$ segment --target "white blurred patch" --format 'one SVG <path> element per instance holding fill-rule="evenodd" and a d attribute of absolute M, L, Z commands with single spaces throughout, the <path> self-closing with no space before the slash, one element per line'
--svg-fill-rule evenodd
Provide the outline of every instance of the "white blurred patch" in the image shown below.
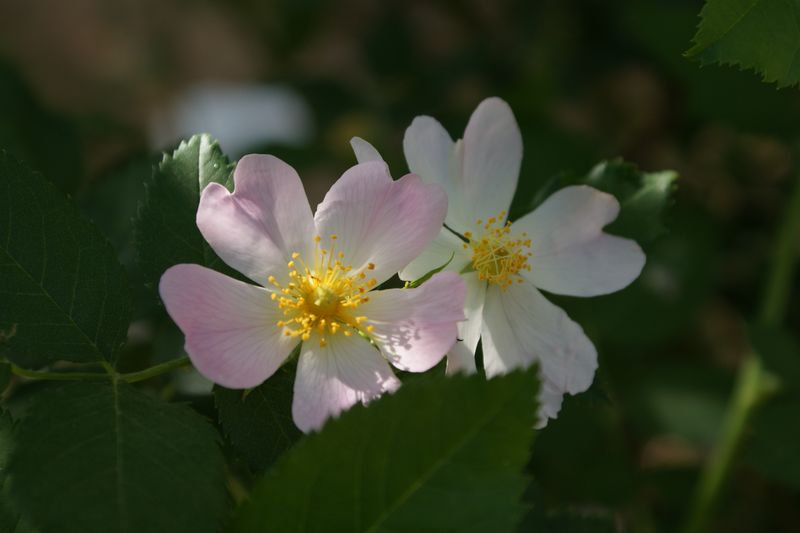
<path fill-rule="evenodd" d="M 305 144 L 311 137 L 313 125 L 310 108 L 300 95 L 290 89 L 277 86 L 206 83 L 193 86 L 175 100 L 171 107 L 162 110 L 150 119 L 150 144 L 155 149 L 161 149 L 196 133 L 208 133 L 218 140 L 226 154 L 233 159 L 237 159 L 254 148 L 264 144 L 273 143 L 295 146 Z"/>
<path fill-rule="evenodd" d="M 183 394 L 191 396 L 201 396 L 211 394 L 213 387 L 213 382 L 204 377 L 192 367 L 179 371 L 173 373 L 173 382 L 176 390 Z"/>

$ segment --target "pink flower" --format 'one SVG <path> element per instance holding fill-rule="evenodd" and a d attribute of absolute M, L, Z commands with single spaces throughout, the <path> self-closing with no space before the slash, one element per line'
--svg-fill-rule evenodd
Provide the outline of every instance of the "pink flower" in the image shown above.
<path fill-rule="evenodd" d="M 306 432 L 320 428 L 328 417 L 335 416 L 358 402 L 366 402 L 401 385 L 388 364 L 409 372 L 423 372 L 437 364 L 457 339 L 457 323 L 463 319 L 464 282 L 453 272 L 433 276 L 422 289 L 371 290 L 412 261 L 435 237 L 441 228 L 447 208 L 446 196 L 438 185 L 426 185 L 414 174 L 393 182 L 383 162 L 369 162 L 350 168 L 332 187 L 313 216 L 296 170 L 273 156 L 249 154 L 240 161 L 234 173 L 235 192 L 213 182 L 203 191 L 196 220 L 205 239 L 225 262 L 259 285 L 244 283 L 198 265 L 184 264 L 173 266 L 162 276 L 159 290 L 168 312 L 186 336 L 185 348 L 196 368 L 209 379 L 228 388 L 249 388 L 259 385 L 276 371 L 299 342 L 303 341 L 294 389 L 293 418 L 298 427 Z"/>
<path fill-rule="evenodd" d="M 461 341 L 448 353 L 448 371 L 475 372 L 474 353 L 481 338 L 487 378 L 538 362 L 542 377 L 540 426 L 559 412 L 564 393 L 581 393 L 591 385 L 597 365 L 597 351 L 580 326 L 544 297 L 539 289 L 556 294 L 587 297 L 611 293 L 624 288 L 639 276 L 646 259 L 637 242 L 604 233 L 601 229 L 616 218 L 620 207 L 615 197 L 587 186 L 565 187 L 551 196 L 535 210 L 510 224 L 506 216 L 517 186 L 522 156 L 522 138 L 510 107 L 497 97 L 483 100 L 470 118 L 462 140 L 454 141 L 437 120 L 426 116 L 416 117 L 406 132 L 403 145 L 408 167 L 427 183 L 442 185 L 450 200 L 444 228 L 422 254 L 399 274 L 402 279 L 413 280 L 451 260 L 445 270 L 462 273 L 467 285 L 465 308 L 467 320 L 459 325 Z M 380 160 L 380 155 L 367 142 L 357 138 L 352 142 L 359 161 Z"/>

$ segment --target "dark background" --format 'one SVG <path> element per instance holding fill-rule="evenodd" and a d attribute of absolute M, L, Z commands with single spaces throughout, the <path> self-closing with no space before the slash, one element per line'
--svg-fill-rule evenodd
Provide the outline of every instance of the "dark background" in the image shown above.
<path fill-rule="evenodd" d="M 526 525 L 539 531 L 559 521 L 570 532 L 592 523 L 621 531 L 674 531 L 681 522 L 699 470 L 714 443 L 738 366 L 749 349 L 747 326 L 757 310 L 772 241 L 796 167 L 795 145 L 800 103 L 797 91 L 764 84 L 752 73 L 716 66 L 703 67 L 683 57 L 697 25 L 700 1 L 659 0 L 488 2 L 241 0 L 218 3 L 182 0 L 0 1 L 0 143 L 70 193 L 107 234 L 136 278 L 131 222 L 158 152 L 174 147 L 182 135 L 209 130 L 233 158 L 252 151 L 273 153 L 289 161 L 302 175 L 313 204 L 354 159 L 347 143 L 353 134 L 366 138 L 383 153 L 397 178 L 406 171 L 401 148 L 402 132 L 417 114 L 433 114 L 458 138 L 478 101 L 496 94 L 509 102 L 521 126 L 525 153 L 515 206 L 525 206 L 548 179 L 562 172 L 583 173 L 604 158 L 621 156 L 648 171 L 675 169 L 680 175 L 678 191 L 667 220 L 669 233 L 648 248 L 648 265 L 638 282 L 620 294 L 588 300 L 557 299 L 598 344 L 601 361 L 595 385 L 587 394 L 567 400 L 560 418 L 539 434 L 530 471 L 536 485 L 528 495 L 536 510 Z M 796 531 L 800 518 L 800 434 L 795 399 L 779 394 L 756 416 L 722 505 L 716 531 Z M 132 368 L 178 355 L 181 339 L 168 325 L 151 289 L 142 288 L 128 356 Z M 248 90 L 263 111 L 250 113 L 233 91 Z M 787 326 L 798 332 L 800 311 L 795 290 Z M 559 519 L 566 510 L 582 518 Z M 191 386 L 178 384 L 176 395 Z"/>

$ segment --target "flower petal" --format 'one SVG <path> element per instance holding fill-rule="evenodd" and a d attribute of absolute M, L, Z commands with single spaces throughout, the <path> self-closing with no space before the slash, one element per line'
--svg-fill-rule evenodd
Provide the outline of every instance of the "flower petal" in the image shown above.
<path fill-rule="evenodd" d="M 635 241 L 603 233 L 602 228 L 616 218 L 619 211 L 619 204 L 613 196 L 588 186 L 571 186 L 557 191 L 535 210 L 514 223 L 511 227 L 515 233 L 527 232 L 532 242 L 530 263 L 532 268 L 523 274 L 537 287 L 553 293 L 577 296 L 592 296 L 610 293 L 622 289 L 638 277 L 645 263 L 645 255 Z"/>
<path fill-rule="evenodd" d="M 508 210 L 517 186 L 522 158 L 522 138 L 517 122 L 508 104 L 499 98 L 494 97 L 483 100 L 472 114 L 464 133 L 463 148 L 462 182 L 463 190 L 463 207 L 469 212 L 468 222 L 474 223 L 475 219 L 486 219 Z"/>
<path fill-rule="evenodd" d="M 556 390 L 573 394 L 585 391 L 591 385 L 597 365 L 597 351 L 579 325 L 570 319 L 562 309 L 552 304 L 531 283 L 513 284 L 505 291 L 494 285 L 488 287 L 483 315 L 482 343 L 485 369 L 487 377 L 503 374 L 517 368 L 526 368 L 536 361 L 540 364 L 543 378 L 551 383 Z"/>
<path fill-rule="evenodd" d="M 471 262 L 470 256 L 463 246 L 463 242 L 446 228 L 442 228 L 436 237 L 410 264 L 400 271 L 400 279 L 408 281 L 413 281 L 422 277 L 426 274 L 450 261 L 444 270 L 449 271 L 459 272 Z"/>
<path fill-rule="evenodd" d="M 448 353 L 447 358 L 446 375 L 454 375 L 460 373 L 468 375 L 476 374 L 477 372 L 474 353 L 467 348 L 461 341 L 455 343 Z"/>
<path fill-rule="evenodd" d="M 359 336 L 334 335 L 330 337 L 328 346 L 322 347 L 314 337 L 304 343 L 298 366 L 294 388 L 292 411 L 295 424 L 304 432 L 320 429 L 328 417 L 335 417 L 358 402 L 366 403 L 384 393 L 396 390 L 401 385 L 386 361 L 375 347 Z"/>
<path fill-rule="evenodd" d="M 257 386 L 273 374 L 288 356 L 297 341 L 284 336 L 275 323 L 283 317 L 277 306 L 271 301 L 267 290 L 235 280 L 217 272 L 198 265 L 182 264 L 169 268 L 160 279 L 159 292 L 169 314 L 186 336 L 185 349 L 197 370 L 210 380 L 229 388 L 239 389 Z"/>
<path fill-rule="evenodd" d="M 459 324 L 459 337 L 467 349 L 471 351 L 474 356 L 482 331 L 483 311 L 487 287 L 487 283 L 479 279 L 477 272 L 470 272 L 462 276 L 467 287 L 464 308 L 466 320 Z"/>
<path fill-rule="evenodd" d="M 422 287 L 414 289 L 391 289 L 371 292 L 369 301 L 358 308 L 358 312 L 367 317 L 367 324 L 375 327 L 371 335 L 389 360 L 396 367 L 406 371 L 421 372 L 428 370 L 438 363 L 456 341 L 459 321 L 464 319 L 463 307 L 466 289 L 463 281 L 457 273 L 443 272 L 432 276 Z"/>
<path fill-rule="evenodd" d="M 338 236 L 336 248 L 344 254 L 343 262 L 352 266 L 356 272 L 373 262 L 375 268 L 371 275 L 380 283 L 390 277 L 411 262 L 439 234 L 447 208 L 446 194 L 439 186 L 424 184 L 418 176 L 408 175 L 397 181 L 392 181 L 385 162 L 369 162 L 353 166 L 334 184 L 317 210 L 315 220 L 318 233 L 325 240 L 333 234 Z"/>
<path fill-rule="evenodd" d="M 456 145 L 442 125 L 430 116 L 417 116 L 406 130 L 403 141 L 404 154 L 410 171 L 418 175 L 427 183 L 436 183 L 444 189 L 448 197 L 449 206 L 446 222 L 449 226 L 460 231 L 465 231 L 467 223 L 472 221 L 467 217 L 462 204 L 461 162 L 456 153 Z"/>
<path fill-rule="evenodd" d="M 563 393 L 546 380 L 542 380 L 539 396 L 539 404 L 538 419 L 534 429 L 541 429 L 545 427 L 549 419 L 555 419 L 560 411 L 563 401 Z"/>
<path fill-rule="evenodd" d="M 362 163 L 374 161 L 378 161 L 380 162 L 384 161 L 380 154 L 370 143 L 359 137 L 353 137 L 350 142 L 351 146 L 353 149 L 358 163 Z"/>
<path fill-rule="evenodd" d="M 293 251 L 309 253 L 314 230 L 312 214 L 301 181 L 294 169 L 277 158 L 267 155 L 247 155 L 238 162 L 234 175 L 235 190 L 232 194 L 222 185 L 214 183 L 208 185 L 203 191 L 197 214 L 197 224 L 204 237 L 218 255 L 229 265 L 244 274 L 257 283 L 265 286 L 268 275 L 272 274 L 281 279 L 288 273 L 286 265 Z"/>

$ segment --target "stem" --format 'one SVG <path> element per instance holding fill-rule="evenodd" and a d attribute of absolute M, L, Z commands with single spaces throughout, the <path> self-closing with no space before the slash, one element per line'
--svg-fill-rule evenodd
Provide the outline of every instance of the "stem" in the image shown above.
<path fill-rule="evenodd" d="M 171 371 L 189 365 L 190 361 L 189 357 L 185 356 L 145 369 L 141 371 L 130 373 L 120 375 L 120 379 L 129 383 L 133 383 L 151 378 Z"/>
<path fill-rule="evenodd" d="M 723 425 L 720 439 L 700 477 L 688 519 L 683 531 L 687 533 L 703 533 L 707 530 L 722 489 L 730 474 L 734 460 L 741 445 L 745 429 L 766 388 L 765 377 L 769 377 L 765 372 L 757 353 L 750 352 L 740 367 L 734 392 Z M 758 315 L 758 320 L 763 326 L 779 326 L 786 312 L 794 271 L 797 261 L 797 240 L 800 233 L 800 173 L 786 209 L 785 218 L 777 236 L 773 259 Z"/>
<path fill-rule="evenodd" d="M 189 358 L 185 356 L 137 372 L 118 374 L 110 364 L 104 362 L 103 366 L 106 371 L 105 373 L 65 372 L 38 371 L 25 369 L 13 364 L 11 366 L 13 373 L 19 376 L 31 379 L 69 381 L 98 381 L 116 379 L 130 383 L 133 383 L 151 378 L 190 364 Z"/>
<path fill-rule="evenodd" d="M 12 372 L 16 375 L 31 379 L 56 380 L 60 381 L 83 380 L 106 380 L 109 376 L 104 373 L 67 372 L 57 372 L 37 371 L 25 369 L 11 363 Z"/>

